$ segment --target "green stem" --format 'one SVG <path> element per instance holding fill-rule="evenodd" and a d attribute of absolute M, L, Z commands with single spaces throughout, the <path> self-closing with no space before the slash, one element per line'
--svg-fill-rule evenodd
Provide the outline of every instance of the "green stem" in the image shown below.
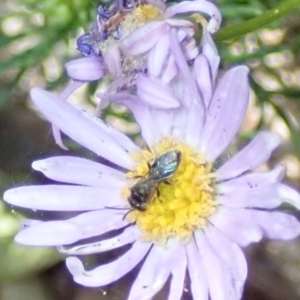
<path fill-rule="evenodd" d="M 243 22 L 242 24 L 238 24 L 225 27 L 218 32 L 214 36 L 216 40 L 220 41 L 235 38 L 263 27 L 272 22 L 280 18 L 294 10 L 300 7 L 300 0 L 282 0 L 278 5 L 271 9 L 267 11 L 262 15 L 254 18 L 248 21 Z"/>

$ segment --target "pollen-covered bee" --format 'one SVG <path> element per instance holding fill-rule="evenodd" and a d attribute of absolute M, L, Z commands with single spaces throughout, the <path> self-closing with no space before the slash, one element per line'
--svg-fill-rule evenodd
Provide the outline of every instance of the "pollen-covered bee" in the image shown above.
<path fill-rule="evenodd" d="M 181 156 L 181 152 L 177 150 L 173 150 L 163 154 L 157 158 L 149 168 L 148 177 L 139 181 L 129 189 L 131 193 L 128 199 L 128 201 L 132 208 L 136 209 L 140 211 L 144 211 L 147 209 L 148 203 L 155 191 L 157 191 L 160 183 L 165 181 L 173 175 L 176 171 L 180 163 Z"/>

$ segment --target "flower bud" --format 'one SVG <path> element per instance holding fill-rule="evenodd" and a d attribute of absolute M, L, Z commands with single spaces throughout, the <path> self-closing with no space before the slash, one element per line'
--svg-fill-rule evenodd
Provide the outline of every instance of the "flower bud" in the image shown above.
<path fill-rule="evenodd" d="M 104 71 L 103 64 L 101 58 L 93 56 L 88 56 L 90 57 L 84 57 L 76 59 L 73 60 L 65 64 L 65 67 L 69 77 L 73 79 L 73 80 L 86 81 L 93 81 L 98 80 L 104 76 Z"/>

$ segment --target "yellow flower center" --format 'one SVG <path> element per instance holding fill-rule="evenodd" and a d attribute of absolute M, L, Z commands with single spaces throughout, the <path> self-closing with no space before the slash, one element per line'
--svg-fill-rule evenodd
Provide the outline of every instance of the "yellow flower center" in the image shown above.
<path fill-rule="evenodd" d="M 177 142 L 170 139 L 165 139 L 154 147 L 154 154 L 147 149 L 133 155 L 134 159 L 137 163 L 136 171 L 127 173 L 127 178 L 140 178 L 134 184 L 141 180 L 149 177 L 149 169 L 155 160 L 163 154 L 169 151 L 175 150 L 180 151 L 181 157 L 178 168 L 172 176 L 165 181 L 158 183 L 157 187 L 150 199 L 145 199 L 147 206 L 145 210 L 141 211 L 135 208 L 128 214 L 127 219 L 131 222 L 135 222 L 143 234 L 143 239 L 158 243 L 166 243 L 168 239 L 173 237 L 185 240 L 190 238 L 194 230 L 205 227 L 207 223 L 207 218 L 215 212 L 216 208 L 216 204 L 213 187 L 214 181 L 214 175 L 211 173 L 212 165 L 206 163 L 203 156 L 182 142 Z M 131 185 L 124 193 L 127 200 L 131 193 Z"/>
<path fill-rule="evenodd" d="M 123 30 L 126 28 L 126 30 L 130 30 L 130 32 L 132 32 L 138 28 L 152 21 L 158 20 L 162 20 L 163 18 L 163 14 L 162 10 L 157 7 L 148 4 L 144 5 L 139 6 L 134 10 L 130 13 L 127 13 L 124 18 L 120 25 Z"/>
<path fill-rule="evenodd" d="M 107 39 L 104 40 L 99 43 L 99 48 L 101 52 L 104 56 L 111 51 L 111 47 L 115 47 L 115 45 L 119 45 L 120 41 L 127 37 L 133 32 L 139 28 L 153 21 L 163 20 L 163 12 L 160 8 L 147 4 L 145 5 L 140 5 L 135 9 L 131 12 L 127 13 L 122 12 L 118 12 L 114 15 L 106 22 L 105 27 L 108 35 Z M 144 56 L 134 57 L 124 55 L 122 63 L 122 70 L 124 74 L 131 74 L 135 70 L 142 68 L 145 64 L 145 60 Z M 115 37 L 117 32 L 118 38 Z"/>

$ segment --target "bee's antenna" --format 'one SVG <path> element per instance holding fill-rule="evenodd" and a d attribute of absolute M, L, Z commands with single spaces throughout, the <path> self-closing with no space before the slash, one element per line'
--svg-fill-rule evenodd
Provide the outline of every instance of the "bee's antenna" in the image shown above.
<path fill-rule="evenodd" d="M 129 207 L 113 207 L 105 206 L 106 209 L 121 210 L 127 210 L 131 208 Z"/>
<path fill-rule="evenodd" d="M 135 208 L 131 208 L 123 217 L 122 220 L 126 220 L 125 219 L 129 213 L 131 213 L 134 209 Z"/>
<path fill-rule="evenodd" d="M 125 219 L 128 214 L 134 210 L 134 208 L 122 207 L 123 208 L 119 207 L 110 207 L 106 206 L 105 208 L 109 209 L 118 210 L 127 210 L 129 211 L 125 213 L 122 219 L 123 220 Z"/>

